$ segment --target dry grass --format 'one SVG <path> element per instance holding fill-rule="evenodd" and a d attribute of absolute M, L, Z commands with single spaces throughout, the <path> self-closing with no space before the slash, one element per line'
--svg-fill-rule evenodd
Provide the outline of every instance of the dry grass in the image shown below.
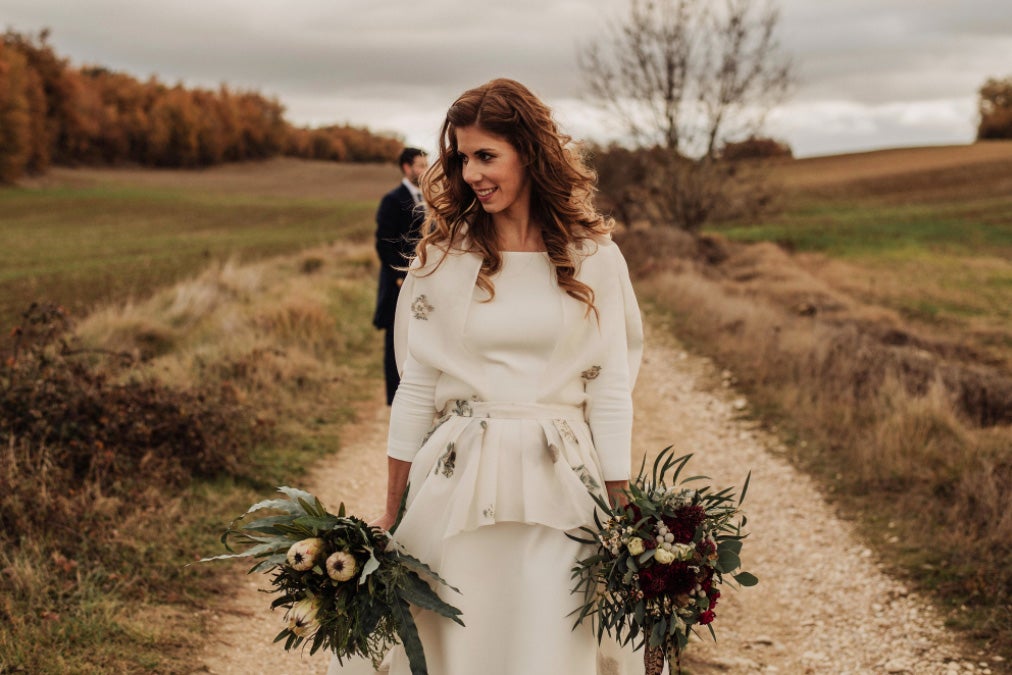
<path fill-rule="evenodd" d="M 908 181 L 911 174 L 937 175 L 938 172 L 950 169 L 967 172 L 976 166 L 1012 162 L 1012 142 L 978 142 L 968 146 L 947 146 L 912 148 L 903 148 L 775 162 L 773 172 L 774 178 L 782 182 L 788 190 L 809 191 L 825 188 L 838 188 L 842 185 L 862 184 L 868 185 L 875 181 L 886 181 L 897 178 Z"/>
<path fill-rule="evenodd" d="M 209 377 L 241 384 L 244 397 L 260 407 L 266 423 L 280 423 L 288 433 L 305 433 L 315 425 L 300 416 L 319 403 L 318 395 L 333 395 L 334 389 L 362 375 L 363 364 L 342 355 L 371 352 L 377 337 L 367 318 L 375 298 L 371 282 L 375 272 L 374 254 L 367 244 L 313 249 L 291 257 L 245 265 L 232 262 L 214 266 L 196 278 L 157 293 L 145 301 L 100 309 L 81 322 L 77 331 L 86 344 L 102 349 L 132 353 L 145 362 L 140 372 L 152 374 L 163 381 L 179 385 Z M 306 260 L 315 260 L 308 274 Z"/>
<path fill-rule="evenodd" d="M 870 538 L 910 574 L 948 603 L 955 620 L 993 647 L 1012 644 L 1012 495 L 1006 487 L 1012 483 L 1012 377 L 976 362 L 974 350 L 910 327 L 896 312 L 866 304 L 810 272 L 773 244 L 737 245 L 713 238 L 701 244 L 709 263 L 682 234 L 657 230 L 629 234 L 620 242 L 634 270 L 647 271 L 637 283 L 642 299 L 673 318 L 678 334 L 731 370 L 752 399 L 757 414 L 795 440 L 794 460 L 824 479 L 830 491 L 862 518 Z"/>
<path fill-rule="evenodd" d="M 207 480 L 166 475 L 156 460 L 113 483 L 102 483 L 93 472 L 77 480 L 60 464 L 61 447 L 31 444 L 11 435 L 0 452 L 0 489 L 5 490 L 4 517 L 21 518 L 15 532 L 5 532 L 0 559 L 0 672 L 64 673 L 143 672 L 191 672 L 192 645 L 204 633 L 210 617 L 200 611 L 208 594 L 217 592 L 227 571 L 212 566 L 184 567 L 187 562 L 218 550 L 217 536 L 231 518 L 279 484 L 292 483 L 317 455 L 338 450 L 340 427 L 353 416 L 353 404 L 377 386 L 381 347 L 369 320 L 374 302 L 376 266 L 371 246 L 362 244 L 324 247 L 255 264 L 224 263 L 140 301 L 108 305 L 81 321 L 75 331 L 86 347 L 132 354 L 137 361 L 129 370 L 110 369 L 109 376 L 120 382 L 153 382 L 168 388 L 224 388 L 244 406 L 254 427 L 263 430 L 272 441 L 245 448 L 244 462 Z M 50 515 L 40 520 L 29 515 L 44 511 Z M 213 407 L 218 399 L 208 396 L 204 404 Z"/>

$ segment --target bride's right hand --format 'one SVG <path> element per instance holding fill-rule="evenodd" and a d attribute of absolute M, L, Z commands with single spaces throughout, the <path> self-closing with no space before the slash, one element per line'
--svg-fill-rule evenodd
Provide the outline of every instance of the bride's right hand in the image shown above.
<path fill-rule="evenodd" d="M 385 513 L 384 515 L 370 523 L 370 526 L 375 527 L 387 532 L 389 531 L 396 521 L 396 515 L 388 514 Z"/>

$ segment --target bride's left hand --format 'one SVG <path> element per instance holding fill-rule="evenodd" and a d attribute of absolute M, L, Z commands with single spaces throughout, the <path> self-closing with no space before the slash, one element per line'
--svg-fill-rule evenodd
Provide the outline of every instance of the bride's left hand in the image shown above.
<path fill-rule="evenodd" d="M 628 503 L 628 496 L 626 492 L 629 486 L 629 480 L 623 480 L 621 481 L 607 481 L 605 482 L 609 503 L 616 508 L 624 508 Z"/>

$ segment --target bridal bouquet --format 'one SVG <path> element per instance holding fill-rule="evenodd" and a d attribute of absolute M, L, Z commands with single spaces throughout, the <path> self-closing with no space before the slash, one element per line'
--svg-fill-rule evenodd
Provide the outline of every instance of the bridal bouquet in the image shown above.
<path fill-rule="evenodd" d="M 220 540 L 231 553 L 204 558 L 200 562 L 241 557 L 261 559 L 248 572 L 272 573 L 273 592 L 280 594 L 271 604 L 272 608 L 284 607 L 287 624 L 274 640 L 289 650 L 308 643 L 311 655 L 320 649 L 330 649 L 342 664 L 344 658 L 356 655 L 370 659 L 376 667 L 389 648 L 399 640 L 403 643 L 413 675 L 426 673 L 423 650 L 409 605 L 431 610 L 462 625 L 459 610 L 440 599 L 429 582 L 447 584 L 426 565 L 389 542 L 389 534 L 356 517 L 346 515 L 343 503 L 336 515 L 329 513 L 315 496 L 295 488 L 280 487 L 285 498 L 266 500 L 253 505 L 229 527 Z M 237 527 L 237 523 L 250 514 L 266 510 L 277 512 Z M 235 553 L 229 539 L 249 547 Z"/>
<path fill-rule="evenodd" d="M 596 497 L 600 513 L 595 512 L 596 528 L 581 528 L 590 538 L 571 536 L 575 540 L 597 547 L 593 554 L 573 566 L 574 593 L 583 593 L 584 603 L 574 611 L 577 626 L 590 616 L 596 623 L 599 641 L 606 632 L 623 644 L 633 642 L 636 648 L 644 647 L 646 675 L 660 675 L 666 660 L 671 673 L 681 673 L 680 655 L 696 626 L 706 626 L 715 639 L 712 624 L 724 577 L 729 574 L 741 586 L 754 586 L 759 580 L 749 572 L 739 571 L 745 518 L 739 508 L 748 488 L 748 476 L 738 498 L 731 487 L 714 493 L 709 486 L 690 488 L 686 484 L 707 479 L 704 475 L 678 480 L 691 455 L 676 457 L 669 446 L 657 456 L 649 481 L 644 473 L 645 462 L 627 491 L 628 505 L 613 507 Z"/>

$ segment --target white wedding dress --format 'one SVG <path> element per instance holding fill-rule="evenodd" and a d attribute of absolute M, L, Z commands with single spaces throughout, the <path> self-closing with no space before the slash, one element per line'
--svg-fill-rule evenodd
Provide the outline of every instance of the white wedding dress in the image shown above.
<path fill-rule="evenodd" d="M 572 339 L 573 326 L 596 319 L 584 316 L 585 306 L 560 291 L 546 253 L 505 252 L 503 270 L 493 278 L 496 297 L 490 302 L 479 302 L 486 294 L 474 286 L 466 309 L 458 345 L 451 348 L 467 351 L 471 367 L 451 374 L 431 364 L 431 351 L 416 346 L 451 304 L 440 290 L 453 286 L 425 284 L 437 275 L 408 280 L 402 292 L 397 322 L 410 321 L 402 380 L 392 408 L 388 455 L 411 462 L 408 508 L 394 539 L 461 591 L 439 588 L 440 597 L 461 609 L 465 628 L 430 612 L 415 612 L 429 672 L 435 675 L 589 675 L 627 672 L 625 663 L 643 663 L 609 643 L 602 652 L 588 622 L 574 630 L 571 612 L 581 600 L 570 592 L 572 563 L 588 551 L 564 534 L 592 521 L 594 504 L 589 492 L 603 493 L 604 481 L 628 478 L 632 410 L 630 391 L 639 359 L 638 308 L 629 306 L 631 293 L 624 261 L 609 241 L 584 262 L 608 255 L 614 268 L 599 276 L 594 288 L 602 326 L 612 322 L 621 326 L 619 344 L 603 343 L 594 360 L 580 364 L 562 384 L 545 393 L 546 369 L 559 359 L 558 349 Z M 385 660 L 383 673 L 406 675 L 411 671 L 399 645 Z M 338 664 L 335 658 L 328 672 L 332 675 L 374 672 L 366 662 Z M 610 453 L 603 456 L 593 444 L 598 437 L 608 439 Z M 467 287 L 456 287 L 457 295 L 467 295 Z M 443 412 L 433 424 L 435 410 Z"/>

